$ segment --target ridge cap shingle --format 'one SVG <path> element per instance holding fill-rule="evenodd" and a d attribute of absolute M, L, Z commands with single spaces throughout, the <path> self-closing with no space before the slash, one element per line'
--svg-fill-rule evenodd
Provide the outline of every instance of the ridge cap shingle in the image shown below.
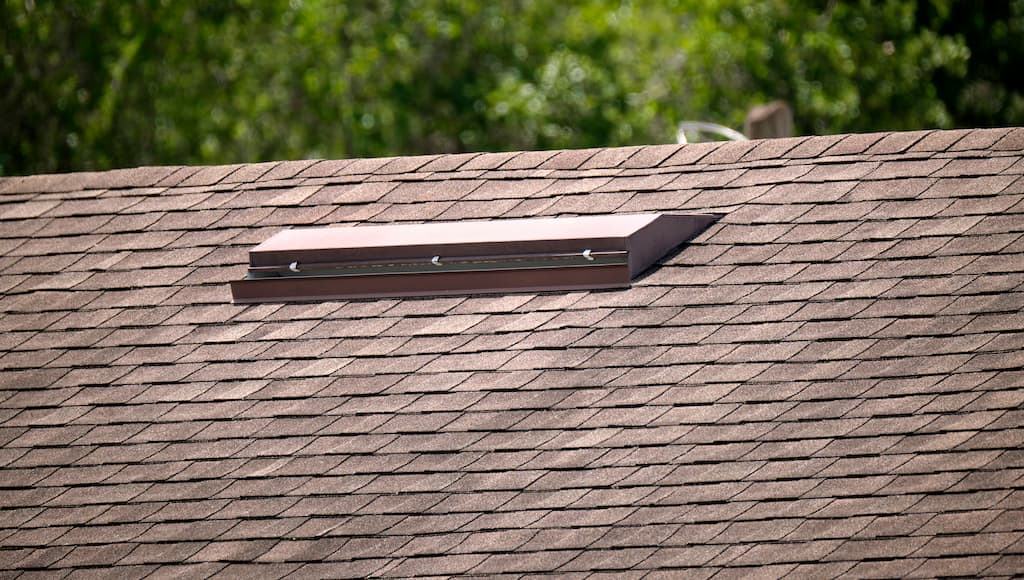
<path fill-rule="evenodd" d="M 727 141 L 707 143 L 609 147 L 588 149 L 427 155 L 407 157 L 357 158 L 329 161 L 338 164 L 336 175 L 404 173 L 452 158 L 464 161 L 446 171 L 458 169 L 480 156 L 495 156 L 506 167 L 522 154 L 538 155 L 538 163 L 527 168 L 543 168 L 561 155 L 587 154 L 591 157 L 598 153 L 609 158 L 608 162 L 590 160 L 589 168 L 611 169 L 620 166 L 635 169 L 660 165 L 688 165 L 697 163 L 725 147 L 743 151 L 739 158 L 731 161 L 769 159 L 765 157 L 749 158 L 754 149 L 770 147 L 777 143 L 793 145 L 777 153 L 777 159 L 814 159 L 824 154 L 839 159 L 848 155 L 894 153 L 927 155 L 948 152 L 983 151 L 990 148 L 1007 151 L 1024 150 L 1024 127 L 939 130 L 908 132 L 885 132 L 799 137 L 791 139 L 766 139 L 750 141 L 748 146 Z M 288 179 L 325 160 L 298 160 L 196 167 L 170 166 L 146 166 L 111 170 L 0 177 L 0 193 L 60 193 L 86 189 L 115 189 L 164 185 L 177 186 L 185 184 L 201 171 L 230 174 L 244 172 L 250 167 L 261 166 L 270 168 L 251 178 L 252 182 Z M 652 154 L 650 165 L 644 165 L 638 160 Z M 417 165 L 399 169 L 396 163 Z M 176 171 L 182 179 L 169 180 Z M 892 141 L 895 149 L 883 143 Z M 387 166 L 393 166 L 397 169 L 384 171 Z M 713 156 L 710 165 L 718 165 Z M 588 161 L 584 159 L 576 168 Z"/>

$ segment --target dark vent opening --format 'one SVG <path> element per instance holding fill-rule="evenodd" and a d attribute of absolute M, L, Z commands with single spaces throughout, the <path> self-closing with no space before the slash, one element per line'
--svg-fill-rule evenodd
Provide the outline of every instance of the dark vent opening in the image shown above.
<path fill-rule="evenodd" d="M 234 302 L 293 301 L 345 298 L 391 297 L 621 288 L 672 250 L 699 234 L 718 218 L 712 215 L 623 214 L 613 215 L 354 227 L 305 228 L 282 231 L 250 250 L 247 278 L 230 283 Z"/>

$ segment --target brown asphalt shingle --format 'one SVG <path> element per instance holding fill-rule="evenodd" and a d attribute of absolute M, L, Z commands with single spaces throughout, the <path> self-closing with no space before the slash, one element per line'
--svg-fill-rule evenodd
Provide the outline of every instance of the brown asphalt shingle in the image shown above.
<path fill-rule="evenodd" d="M 0 574 L 237 577 L 395 577 L 560 575 L 565 577 L 1012 576 L 1024 574 L 1024 375 L 1024 318 L 1024 128 L 827 136 L 734 143 L 249 164 L 198 168 L 141 168 L 98 173 L 0 178 Z M 284 227 L 473 219 L 637 211 L 714 211 L 722 219 L 627 290 L 233 306 L 225 282 L 243 277 L 248 249 Z"/>

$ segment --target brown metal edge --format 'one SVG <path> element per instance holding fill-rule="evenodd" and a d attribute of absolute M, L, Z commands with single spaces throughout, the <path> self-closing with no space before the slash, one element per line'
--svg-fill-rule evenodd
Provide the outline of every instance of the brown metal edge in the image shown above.
<path fill-rule="evenodd" d="M 430 260 L 435 254 L 444 258 L 449 256 L 468 257 L 472 256 L 568 253 L 577 253 L 587 249 L 594 251 L 625 251 L 625 238 L 602 236 L 591 238 L 581 238 L 565 240 L 527 240 L 512 242 L 464 243 L 448 243 L 431 245 L 349 249 L 341 248 L 320 249 L 314 248 L 290 251 L 249 251 L 250 266 L 275 266 L 292 262 L 342 262 L 367 260 L 370 255 L 376 261 L 422 259 Z"/>
<path fill-rule="evenodd" d="M 398 297 L 480 294 L 604 289 L 629 287 L 629 270 L 626 264 L 588 267 L 557 268 L 398 274 L 380 276 L 306 277 L 271 278 L 233 281 L 230 284 L 233 303 L 243 303 Z"/>
<path fill-rule="evenodd" d="M 627 245 L 630 279 L 633 279 L 656 263 L 672 250 L 693 239 L 718 220 L 720 216 L 709 214 L 661 214 L 658 218 L 646 226 L 638 230 L 628 238 Z"/>

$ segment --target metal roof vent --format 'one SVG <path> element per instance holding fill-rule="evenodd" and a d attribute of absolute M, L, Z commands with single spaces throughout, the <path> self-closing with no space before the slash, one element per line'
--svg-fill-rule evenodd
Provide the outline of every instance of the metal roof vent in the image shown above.
<path fill-rule="evenodd" d="M 279 233 L 250 250 L 248 277 L 231 283 L 233 302 L 292 301 L 343 298 L 389 297 L 619 288 L 629 286 L 631 280 L 673 249 L 701 232 L 718 218 L 711 215 L 621 214 L 617 215 L 376 226 L 291 229 Z"/>

